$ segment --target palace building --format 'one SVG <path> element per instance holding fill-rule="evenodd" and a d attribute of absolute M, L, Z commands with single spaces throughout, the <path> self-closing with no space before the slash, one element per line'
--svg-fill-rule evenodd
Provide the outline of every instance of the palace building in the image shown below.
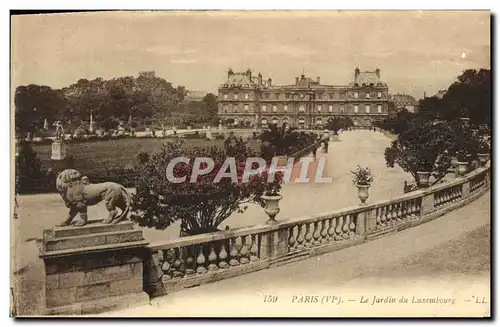
<path fill-rule="evenodd" d="M 356 67 L 351 83 L 344 86 L 338 86 L 322 84 L 320 78 L 312 79 L 303 74 L 295 79 L 295 83 L 287 85 L 274 85 L 271 78 L 264 80 L 260 72 L 255 77 L 250 69 L 245 72 L 234 72 L 230 69 L 228 70 L 227 79 L 218 89 L 218 113 L 222 120 L 231 120 L 236 125 L 263 127 L 270 123 L 284 123 L 301 128 L 320 127 L 327 122 L 329 118 L 336 116 L 349 116 L 357 127 L 367 127 L 372 126 L 374 121 L 384 119 L 388 114 L 389 91 L 386 83 L 381 80 L 379 69 L 362 72 Z"/>

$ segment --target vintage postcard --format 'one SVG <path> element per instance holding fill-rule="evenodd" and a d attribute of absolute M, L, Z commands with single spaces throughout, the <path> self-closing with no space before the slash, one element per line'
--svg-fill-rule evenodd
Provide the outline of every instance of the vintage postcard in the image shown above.
<path fill-rule="evenodd" d="M 11 317 L 132 317 L 491 317 L 491 109 L 490 11 L 112 11 L 11 15 L 11 121 L 12 153 L 11 276 Z"/>

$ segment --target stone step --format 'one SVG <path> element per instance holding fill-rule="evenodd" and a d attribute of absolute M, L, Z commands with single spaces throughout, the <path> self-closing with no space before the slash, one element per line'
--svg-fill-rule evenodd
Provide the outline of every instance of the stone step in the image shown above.
<path fill-rule="evenodd" d="M 62 250 L 82 248 L 100 246 L 98 245 L 114 244 L 131 242 L 142 241 L 143 239 L 141 230 L 128 230 L 126 231 L 122 231 L 98 233 L 53 238 L 44 240 L 44 249 L 46 252 Z"/>
<path fill-rule="evenodd" d="M 130 221 L 125 221 L 115 224 L 104 224 L 100 221 L 90 221 L 88 224 L 82 227 L 69 226 L 65 227 L 54 227 L 53 233 L 53 237 L 57 238 L 62 237 L 74 236 L 91 234 L 102 233 L 106 233 L 122 231 L 133 230 L 134 226 L 134 223 Z"/>

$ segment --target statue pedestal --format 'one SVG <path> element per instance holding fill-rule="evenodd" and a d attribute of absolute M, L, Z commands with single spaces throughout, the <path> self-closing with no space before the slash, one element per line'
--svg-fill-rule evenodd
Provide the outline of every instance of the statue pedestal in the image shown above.
<path fill-rule="evenodd" d="M 66 157 L 66 148 L 65 143 L 56 141 L 52 143 L 52 147 L 51 158 L 53 160 L 64 160 Z"/>
<path fill-rule="evenodd" d="M 124 308 L 133 305 L 149 303 L 149 297 L 143 290 L 143 255 L 144 247 L 149 243 L 142 237 L 142 231 L 135 229 L 133 222 L 127 221 L 121 223 L 110 225 L 99 222 L 92 222 L 82 227 L 56 227 L 52 229 L 44 230 L 42 239 L 38 241 L 39 251 L 39 257 L 44 260 L 44 296 L 45 314 L 53 315 L 68 314 L 87 314 Z"/>

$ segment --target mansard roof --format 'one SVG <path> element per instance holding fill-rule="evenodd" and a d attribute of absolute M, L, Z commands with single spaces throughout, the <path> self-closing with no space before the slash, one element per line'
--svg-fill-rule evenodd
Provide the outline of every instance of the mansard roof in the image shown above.
<path fill-rule="evenodd" d="M 252 84 L 256 82 L 251 80 L 250 79 L 247 74 L 243 73 L 235 73 L 229 77 L 225 83 L 225 84 L 232 85 L 239 85 Z"/>

